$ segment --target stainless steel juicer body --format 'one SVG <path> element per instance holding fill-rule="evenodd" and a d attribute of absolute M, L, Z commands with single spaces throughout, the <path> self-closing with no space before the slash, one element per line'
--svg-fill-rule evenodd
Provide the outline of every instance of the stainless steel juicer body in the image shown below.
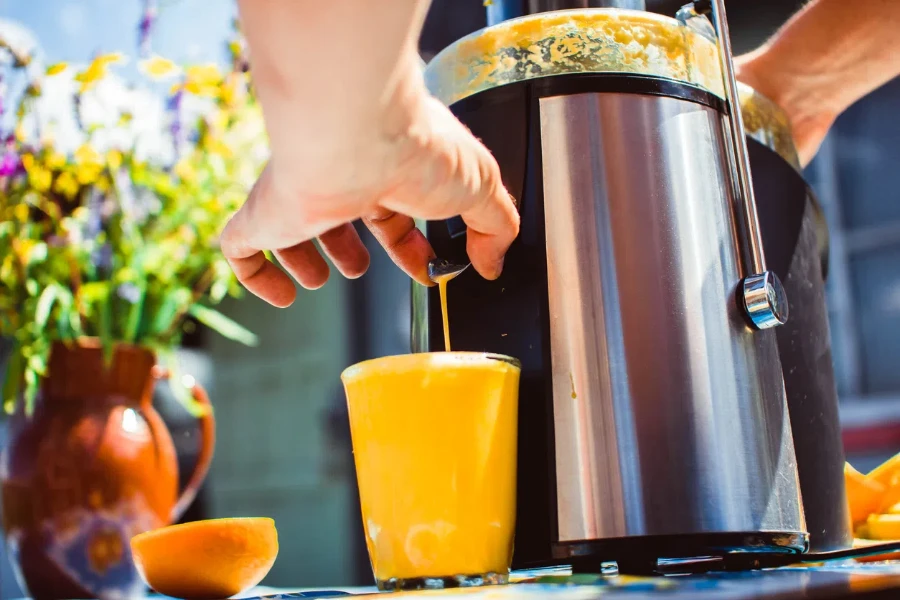
<path fill-rule="evenodd" d="M 558 540 L 564 542 L 633 536 L 695 533 L 803 530 L 794 455 L 775 334 L 748 329 L 735 298 L 736 286 L 748 273 L 741 263 L 724 119 L 717 110 L 678 98 L 617 93 L 592 93 L 544 97 L 539 100 L 553 405 L 554 409 Z"/>
<path fill-rule="evenodd" d="M 586 10 L 537 15 L 504 23 L 467 37 L 434 59 L 426 75 L 429 85 L 496 155 L 508 190 L 519 200 L 522 232 L 508 253 L 502 278 L 488 283 L 470 269 L 448 287 L 453 349 L 497 351 L 522 360 L 516 567 L 556 560 L 617 560 L 621 565 L 665 558 L 761 551 L 802 552 L 807 544 L 796 462 L 775 331 L 757 331 L 748 317 L 741 286 L 764 265 L 748 240 L 761 238 L 747 212 L 715 44 L 674 20 L 636 11 Z M 413 351 L 441 350 L 440 316 L 435 292 L 413 286 Z M 427 223 L 424 231 L 440 257 L 465 259 L 465 241 L 458 223 Z M 758 138 L 787 162 L 797 161 L 783 140 L 765 133 Z M 744 90 L 745 111 L 765 101 Z M 756 117 L 747 133 L 757 136 L 765 128 Z M 773 289 L 764 287 L 765 302 L 773 301 Z"/>

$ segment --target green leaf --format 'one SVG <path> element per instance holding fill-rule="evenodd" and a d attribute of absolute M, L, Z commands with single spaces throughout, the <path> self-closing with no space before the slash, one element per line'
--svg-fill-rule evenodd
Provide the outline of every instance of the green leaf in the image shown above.
<path fill-rule="evenodd" d="M 27 416 L 32 416 L 39 386 L 40 379 L 38 373 L 29 367 L 26 367 L 24 372 L 25 386 L 25 412 Z"/>
<path fill-rule="evenodd" d="M 111 294 L 107 293 L 107 295 L 102 301 L 100 308 L 99 317 L 98 332 L 102 346 L 104 362 L 107 367 L 111 366 L 113 357 L 114 346 L 113 327 L 112 302 Z"/>
<path fill-rule="evenodd" d="M 26 262 L 26 266 L 29 266 L 35 263 L 45 261 L 48 255 L 48 247 L 46 243 L 42 242 L 37 242 L 30 249 Z"/>
<path fill-rule="evenodd" d="M 217 304 L 223 300 L 228 293 L 229 289 L 229 280 L 221 279 L 212 284 L 209 294 L 210 296 L 210 300 L 213 304 Z"/>
<path fill-rule="evenodd" d="M 28 360 L 28 368 L 33 371 L 38 375 L 42 376 L 46 375 L 47 367 L 47 357 L 42 352 L 31 355 Z"/>
<path fill-rule="evenodd" d="M 108 297 L 109 295 L 109 282 L 101 281 L 86 283 L 80 287 L 78 294 L 82 300 L 90 304 L 94 304 Z"/>
<path fill-rule="evenodd" d="M 104 360 L 111 363 L 114 340 L 113 335 L 113 326 L 111 282 L 105 281 L 85 283 L 79 290 L 78 295 L 85 304 L 86 316 L 90 318 L 96 316 L 97 335 L 99 336 L 103 349 Z M 73 321 L 70 316 L 70 323 L 74 325 Z"/>
<path fill-rule="evenodd" d="M 84 335 L 81 316 L 78 310 L 74 308 L 68 311 L 69 326 L 71 329 L 75 339 Z"/>
<path fill-rule="evenodd" d="M 153 320 L 152 331 L 153 334 L 163 334 L 172 329 L 175 321 L 189 309 L 193 294 L 189 288 L 183 287 L 179 287 L 171 291 L 166 295 Z"/>
<path fill-rule="evenodd" d="M 16 231 L 15 227 L 15 223 L 12 221 L 4 221 L 0 223 L 0 239 L 5 239 L 14 236 Z"/>
<path fill-rule="evenodd" d="M 70 340 L 80 335 L 80 319 L 76 310 L 74 312 L 74 297 L 71 291 L 57 284 L 56 289 L 56 304 L 58 308 L 58 316 L 56 321 L 59 339 L 64 340 Z M 77 328 L 73 327 L 72 320 L 73 312 L 77 322 Z"/>
<path fill-rule="evenodd" d="M 23 370 L 25 365 L 24 358 L 21 353 L 20 348 L 16 347 L 10 354 L 8 362 L 2 390 L 4 411 L 8 414 L 13 414 L 21 388 L 24 375 Z"/>
<path fill-rule="evenodd" d="M 185 380 L 180 368 L 180 364 L 176 352 L 170 350 L 158 355 L 169 371 L 169 385 L 172 392 L 178 402 L 196 418 L 202 417 L 207 408 L 195 400 L 190 389 L 183 384 Z"/>
<path fill-rule="evenodd" d="M 257 336 L 242 326 L 218 311 L 199 304 L 194 304 L 189 308 L 189 313 L 199 321 L 227 338 L 249 346 L 254 346 L 258 345 L 258 340 Z"/>
<path fill-rule="evenodd" d="M 135 284 L 139 291 L 139 295 L 137 301 L 132 304 L 129 310 L 128 320 L 126 324 L 124 335 L 125 340 L 132 343 L 137 341 L 143 314 L 144 303 L 146 296 L 146 282 L 141 282 Z"/>
<path fill-rule="evenodd" d="M 39 297 L 35 311 L 34 322 L 40 330 L 44 329 L 48 321 L 52 307 L 57 298 L 60 286 L 54 283 L 47 286 L 43 291 Z"/>

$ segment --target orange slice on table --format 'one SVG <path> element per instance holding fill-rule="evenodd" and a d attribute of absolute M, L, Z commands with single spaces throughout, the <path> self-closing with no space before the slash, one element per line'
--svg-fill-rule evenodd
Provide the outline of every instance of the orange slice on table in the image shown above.
<path fill-rule="evenodd" d="M 136 566 L 143 579 L 152 589 L 161 594 L 188 600 L 222 599 L 238 594 L 258 584 L 270 570 L 275 561 L 278 551 L 277 531 L 273 520 L 268 518 L 224 518 L 170 526 L 140 534 L 132 538 L 131 547 Z"/>
<path fill-rule="evenodd" d="M 886 487 L 891 486 L 900 473 L 900 452 L 890 459 L 886 461 L 868 473 L 866 476 L 869 480 L 875 481 Z"/>
<path fill-rule="evenodd" d="M 868 517 L 880 509 L 887 490 L 885 485 L 859 472 L 846 462 L 844 472 L 847 497 L 853 523 L 865 522 Z"/>

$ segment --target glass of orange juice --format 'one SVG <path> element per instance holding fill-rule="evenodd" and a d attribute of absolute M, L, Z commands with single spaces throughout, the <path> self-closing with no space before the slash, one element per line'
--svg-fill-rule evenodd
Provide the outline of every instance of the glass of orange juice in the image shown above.
<path fill-rule="evenodd" d="M 386 357 L 363 362 L 345 369 L 342 376 L 348 403 L 352 440 L 366 541 L 379 590 L 419 589 L 507 583 L 513 547 L 516 504 L 516 457 L 518 394 L 520 367 L 516 359 L 483 353 L 441 352 Z"/>

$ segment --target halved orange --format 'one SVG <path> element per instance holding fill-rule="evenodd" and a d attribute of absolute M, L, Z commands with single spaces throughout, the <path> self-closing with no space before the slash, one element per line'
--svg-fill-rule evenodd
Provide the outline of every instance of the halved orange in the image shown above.
<path fill-rule="evenodd" d="M 854 524 L 865 522 L 869 515 L 878 510 L 887 491 L 885 486 L 878 482 L 870 479 L 853 468 L 849 463 L 845 463 L 844 473 L 847 497 L 852 520 Z"/>
<path fill-rule="evenodd" d="M 152 589 L 161 594 L 188 600 L 224 599 L 240 593 L 258 584 L 270 570 L 275 561 L 278 551 L 277 531 L 271 518 L 224 518 L 187 523 L 165 527 L 137 535 L 131 539 L 131 547 L 136 566 L 143 579 Z"/>
<path fill-rule="evenodd" d="M 866 475 L 870 480 L 875 481 L 886 487 L 891 486 L 900 473 L 900 452 L 871 471 Z"/>

